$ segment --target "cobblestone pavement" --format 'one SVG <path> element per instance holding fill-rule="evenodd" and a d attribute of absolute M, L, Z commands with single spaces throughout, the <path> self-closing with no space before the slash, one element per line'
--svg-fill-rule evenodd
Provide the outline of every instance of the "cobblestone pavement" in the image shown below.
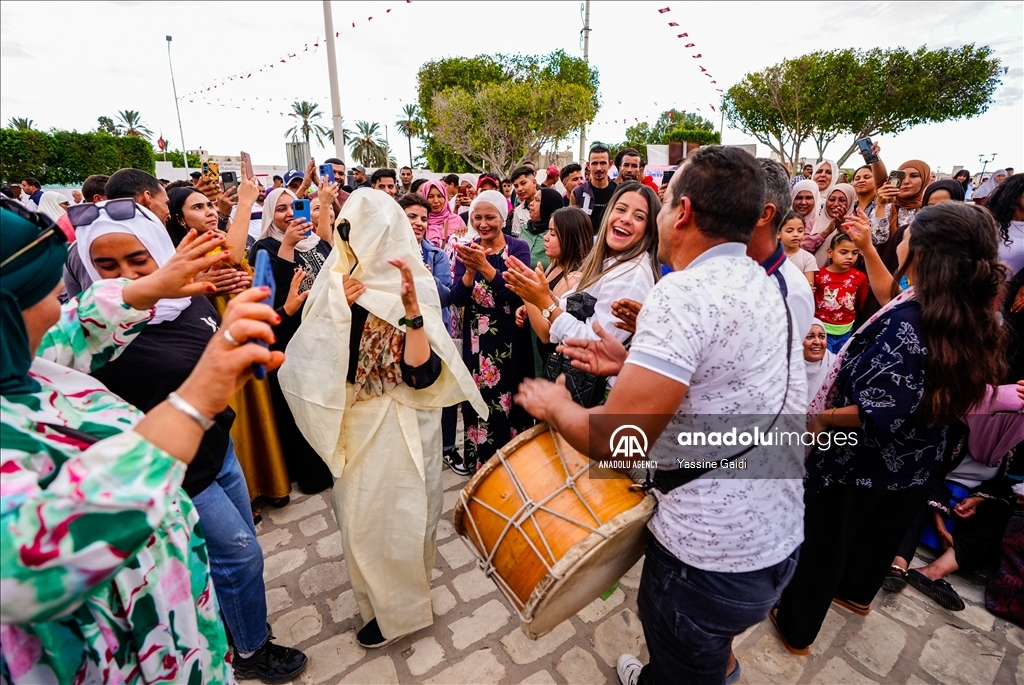
<path fill-rule="evenodd" d="M 618 684 L 614 666 L 619 653 L 627 652 L 647 656 L 636 604 L 641 563 L 631 570 L 607 601 L 597 600 L 537 642 L 526 639 L 509 604 L 477 567 L 463 541 L 456 536 L 451 525 L 452 508 L 466 479 L 444 470 L 444 515 L 439 527 L 437 563 L 432 580 L 434 625 L 379 650 L 365 650 L 356 643 L 355 634 L 362 625 L 349 583 L 338 532 L 327 493 L 308 497 L 293 492 L 291 504 L 279 510 L 264 506 L 258 538 L 264 550 L 269 619 L 278 643 L 303 648 L 310 664 L 294 685 L 323 683 L 528 684 L 561 683 L 587 685 Z M 977 579 L 949 578 L 968 606 L 962 613 L 944 610 L 910 587 L 900 594 L 879 593 L 867 618 L 833 606 L 808 657 L 796 657 L 785 651 L 767 620 L 739 636 L 733 644 L 744 674 L 738 683 L 849 684 L 892 683 L 911 685 L 1024 685 L 1024 630 L 990 614 L 983 606 L 983 588 Z"/>

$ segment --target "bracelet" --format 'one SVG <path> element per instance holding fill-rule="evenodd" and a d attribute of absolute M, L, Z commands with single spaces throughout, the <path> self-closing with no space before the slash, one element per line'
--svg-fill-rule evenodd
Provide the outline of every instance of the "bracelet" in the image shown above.
<path fill-rule="evenodd" d="M 175 392 L 171 392 L 167 397 L 168 403 L 177 410 L 195 421 L 202 428 L 204 432 L 209 430 L 214 424 L 214 420 L 204 415 L 192 405 Z"/>
<path fill-rule="evenodd" d="M 830 423 L 833 428 L 836 426 L 834 419 L 835 417 L 835 413 L 837 408 L 834 407 L 830 418 Z"/>

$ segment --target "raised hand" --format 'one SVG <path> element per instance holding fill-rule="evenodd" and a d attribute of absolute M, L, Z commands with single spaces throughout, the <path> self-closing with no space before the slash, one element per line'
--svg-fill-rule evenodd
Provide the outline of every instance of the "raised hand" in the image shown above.
<path fill-rule="evenodd" d="M 412 272 L 407 264 L 407 260 L 398 258 L 392 258 L 387 260 L 389 264 L 399 269 L 402 278 L 401 293 L 401 299 L 408 319 L 420 313 L 419 305 Z"/>
<path fill-rule="evenodd" d="M 602 327 L 598 322 L 594 320 L 592 327 L 599 338 L 598 340 L 575 338 L 567 339 L 556 349 L 571 360 L 573 367 L 598 376 L 614 376 L 619 374 L 629 353 L 624 345 Z"/>
<path fill-rule="evenodd" d="M 308 297 L 311 291 L 307 290 L 300 293 L 299 290 L 307 272 L 300 268 L 295 271 L 291 281 L 286 301 L 283 307 L 285 311 L 289 316 L 293 316 L 301 308 Z"/>
<path fill-rule="evenodd" d="M 208 231 L 198 236 L 194 229 L 188 232 L 175 253 L 163 266 L 153 273 L 133 281 L 125 286 L 123 293 L 124 302 L 135 309 L 144 310 L 152 308 L 159 300 L 213 294 L 217 288 L 208 282 L 197 280 L 197 276 L 215 265 L 230 259 L 230 253 L 225 250 L 213 253 L 214 249 L 223 246 L 225 237 L 217 231 Z"/>
<path fill-rule="evenodd" d="M 545 308 L 555 301 L 548 284 L 542 266 L 538 265 L 537 270 L 532 270 L 517 258 L 510 255 L 505 261 L 508 268 L 504 276 L 506 284 L 510 290 L 527 302 L 539 308 Z"/>

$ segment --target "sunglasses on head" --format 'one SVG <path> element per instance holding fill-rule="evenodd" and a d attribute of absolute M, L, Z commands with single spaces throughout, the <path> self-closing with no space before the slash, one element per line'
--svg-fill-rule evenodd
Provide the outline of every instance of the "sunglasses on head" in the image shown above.
<path fill-rule="evenodd" d="M 47 240 L 52 238 L 66 243 L 67 238 L 51 218 L 41 212 L 33 212 L 14 200 L 3 197 L 0 207 L 13 213 L 38 227 L 40 231 L 33 240 L 2 261 L 0 268 L 5 267 L 17 258 Z"/>
<path fill-rule="evenodd" d="M 70 221 L 75 228 L 88 226 L 99 218 L 101 211 L 105 212 L 110 219 L 116 221 L 126 221 L 134 218 L 139 212 L 148 219 L 153 220 L 144 212 L 140 212 L 134 198 L 121 198 L 113 200 L 109 200 L 102 204 L 87 204 L 75 205 L 68 208 L 67 213 Z"/>

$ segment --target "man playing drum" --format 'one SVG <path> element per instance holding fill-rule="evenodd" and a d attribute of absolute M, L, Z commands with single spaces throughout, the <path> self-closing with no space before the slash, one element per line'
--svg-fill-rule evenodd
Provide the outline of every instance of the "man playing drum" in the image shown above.
<path fill-rule="evenodd" d="M 598 460 L 612 457 L 606 436 L 623 423 L 639 427 L 652 443 L 646 458 L 659 461 L 654 480 L 658 506 L 648 526 L 653 534 L 647 550 L 637 604 L 651 658 L 646 667 L 630 654 L 619 657 L 618 672 L 623 685 L 733 682 L 741 671 L 731 649 L 732 637 L 764 619 L 795 571 L 797 551 L 803 537 L 803 447 L 753 445 L 681 447 L 682 437 L 715 428 L 764 433 L 801 427 L 807 390 L 801 351 L 802 334 L 797 335 L 780 290 L 760 266 L 745 254 L 745 247 L 764 208 L 765 182 L 756 161 L 741 150 L 712 146 L 697 151 L 671 180 L 659 218 L 659 258 L 675 270 L 653 288 L 637 319 L 635 336 L 629 351 L 598 326 L 599 341 L 569 340 L 564 349 L 580 369 L 602 376 L 619 376 L 604 405 L 588 410 L 574 403 L 561 378 L 556 384 L 536 379 L 524 382 L 515 400 L 539 419 L 547 422 L 578 450 Z M 718 470 L 696 480 L 702 471 L 679 467 L 678 459 L 693 462 L 746 460 L 750 470 Z"/>

